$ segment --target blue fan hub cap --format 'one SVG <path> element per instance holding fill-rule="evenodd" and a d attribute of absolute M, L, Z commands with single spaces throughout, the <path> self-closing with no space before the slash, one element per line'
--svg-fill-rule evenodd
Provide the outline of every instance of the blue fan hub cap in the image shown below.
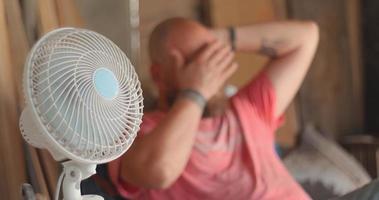
<path fill-rule="evenodd" d="M 119 91 L 119 83 L 116 77 L 113 72 L 106 68 L 98 68 L 94 73 L 93 77 L 94 85 L 96 92 L 102 97 L 108 100 L 112 100 L 113 99 L 118 95 Z"/>

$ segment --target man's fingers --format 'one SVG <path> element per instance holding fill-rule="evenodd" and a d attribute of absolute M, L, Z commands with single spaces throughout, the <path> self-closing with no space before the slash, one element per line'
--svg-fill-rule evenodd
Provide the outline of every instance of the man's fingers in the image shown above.
<path fill-rule="evenodd" d="M 209 65 L 213 65 L 217 64 L 222 63 L 224 59 L 230 55 L 231 51 L 231 47 L 229 46 L 223 45 L 223 47 L 219 49 L 210 57 L 209 61 Z"/>
<path fill-rule="evenodd" d="M 224 57 L 219 60 L 219 62 L 209 66 L 210 68 L 214 68 L 214 71 L 219 73 L 223 71 L 229 66 L 230 66 L 233 61 L 234 57 L 234 52 L 228 52 Z"/>
<path fill-rule="evenodd" d="M 209 59 L 217 50 L 221 48 L 223 44 L 218 40 L 215 41 L 209 44 L 203 49 L 199 52 L 197 59 L 202 60 L 200 61 L 205 61 Z"/>
<path fill-rule="evenodd" d="M 235 56 L 234 52 L 229 52 L 223 59 L 219 61 L 220 62 L 216 64 L 221 65 L 223 66 L 226 65 L 230 65 L 233 61 Z"/>
<path fill-rule="evenodd" d="M 171 61 L 173 64 L 173 72 L 178 75 L 182 72 L 180 71 L 183 70 L 183 66 L 185 63 L 183 56 L 181 55 L 179 51 L 175 50 L 174 50 L 170 52 Z"/>
<path fill-rule="evenodd" d="M 225 70 L 221 72 L 220 77 L 223 81 L 227 80 L 238 68 L 238 64 L 235 62 L 234 62 L 229 65 L 228 66 Z"/>
<path fill-rule="evenodd" d="M 172 59 L 173 63 L 176 68 L 178 68 L 182 67 L 185 63 L 183 56 L 181 55 L 179 51 L 175 50 L 172 50 L 170 53 L 170 55 Z"/>

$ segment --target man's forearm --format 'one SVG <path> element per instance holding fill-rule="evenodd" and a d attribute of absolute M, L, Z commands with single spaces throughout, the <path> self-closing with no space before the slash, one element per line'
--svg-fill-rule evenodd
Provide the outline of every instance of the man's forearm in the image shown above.
<path fill-rule="evenodd" d="M 282 22 L 275 22 L 256 24 L 244 26 L 236 27 L 234 28 L 236 36 L 235 45 L 237 51 L 253 52 L 262 54 L 271 57 L 276 57 L 284 55 L 294 50 L 301 45 L 302 45 L 307 38 L 308 30 L 303 28 L 306 23 L 310 23 L 306 21 L 284 21 Z M 230 43 L 230 37 L 227 29 L 221 29 L 214 31 L 218 38 L 221 38 L 224 42 Z"/>
<path fill-rule="evenodd" d="M 140 138 L 138 138 L 124 158 L 122 176 L 135 185 L 140 185 L 146 187 L 164 187 L 173 182 L 182 172 L 187 162 L 193 145 L 196 132 L 201 117 L 202 111 L 196 103 L 186 98 L 179 98 L 165 117 L 151 133 Z"/>
<path fill-rule="evenodd" d="M 319 36 L 318 26 L 315 22 L 309 21 L 284 21 L 282 22 L 274 22 L 250 25 L 235 28 L 235 38 L 234 45 L 236 50 L 240 51 L 263 54 L 272 58 L 266 65 L 265 69 L 274 87 L 277 101 L 275 111 L 276 116 L 281 115 L 292 100 L 297 92 L 309 68 L 317 47 Z M 231 42 L 227 29 L 220 29 L 213 32 L 217 35 L 215 36 L 226 42 Z"/>
<path fill-rule="evenodd" d="M 271 57 L 275 57 L 284 55 L 294 50 L 304 43 L 307 38 L 308 30 L 303 27 L 309 22 L 291 21 L 287 21 L 285 22 L 276 22 L 260 24 L 248 26 L 244 26 L 236 28 L 236 46 L 237 50 L 244 51 L 252 51 L 260 53 Z"/>

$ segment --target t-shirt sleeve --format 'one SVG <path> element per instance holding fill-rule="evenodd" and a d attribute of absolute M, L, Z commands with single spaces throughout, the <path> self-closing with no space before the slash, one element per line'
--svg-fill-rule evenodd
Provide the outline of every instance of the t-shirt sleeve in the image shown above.
<path fill-rule="evenodd" d="M 283 116 L 275 117 L 275 111 L 277 103 L 276 93 L 272 83 L 267 74 L 266 71 L 262 71 L 251 81 L 242 88 L 238 92 L 233 98 L 238 99 L 237 103 L 238 102 L 247 102 L 254 111 L 252 114 L 254 114 L 256 118 L 260 119 L 263 123 L 273 129 L 275 129 L 282 124 L 284 120 Z"/>
<path fill-rule="evenodd" d="M 159 112 L 155 112 L 153 113 L 149 113 L 145 114 L 142 120 L 142 121 L 139 132 L 137 137 L 141 137 L 145 135 L 150 133 L 158 124 L 160 120 L 164 117 L 164 113 Z"/>
<path fill-rule="evenodd" d="M 114 186 L 117 190 L 120 195 L 124 198 L 134 198 L 141 192 L 141 188 L 135 187 L 129 184 L 124 180 L 121 178 L 121 174 L 120 170 L 122 170 L 121 166 L 122 158 L 121 156 L 120 158 L 113 161 L 108 164 L 108 174 L 111 181 Z M 158 112 L 154 113 L 150 113 L 144 114 L 140 128 L 139 133 L 138 131 L 137 137 L 142 137 L 145 135 L 150 133 L 156 126 L 163 116 L 163 113 L 159 113 Z"/>

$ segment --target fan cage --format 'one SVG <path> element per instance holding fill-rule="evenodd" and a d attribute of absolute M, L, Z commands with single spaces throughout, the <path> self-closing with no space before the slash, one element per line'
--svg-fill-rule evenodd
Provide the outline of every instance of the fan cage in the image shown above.
<path fill-rule="evenodd" d="M 107 162 L 120 156 L 130 147 L 139 129 L 143 112 L 143 101 L 142 92 L 138 78 L 134 68 L 125 54 L 115 44 L 105 37 L 95 32 L 83 29 L 69 28 L 62 28 L 49 33 L 42 38 L 33 48 L 25 67 L 24 84 L 26 99 L 42 130 L 35 133 L 45 135 L 58 147 L 59 151 L 69 158 L 79 160 L 84 162 L 99 163 Z M 100 68 L 106 68 L 114 74 L 119 84 L 119 91 L 115 99 L 106 99 L 97 93 L 93 81 L 93 73 Z"/>

